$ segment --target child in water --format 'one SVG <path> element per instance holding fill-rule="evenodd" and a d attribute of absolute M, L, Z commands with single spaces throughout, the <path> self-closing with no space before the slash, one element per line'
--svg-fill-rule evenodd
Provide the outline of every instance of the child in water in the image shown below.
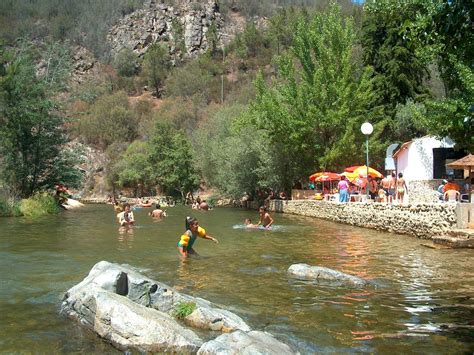
<path fill-rule="evenodd" d="M 186 232 L 181 236 L 180 240 L 177 244 L 179 252 L 183 257 L 187 257 L 189 253 L 190 254 L 196 254 L 195 250 L 193 249 L 193 245 L 195 241 L 198 236 L 204 239 L 212 240 L 213 242 L 218 243 L 218 240 L 207 234 L 204 228 L 200 227 L 198 222 L 196 218 L 190 217 L 186 217 L 185 224 Z"/>
<path fill-rule="evenodd" d="M 248 219 L 245 219 L 244 223 L 246 228 L 257 228 L 257 225 L 253 224 L 251 220 L 252 219 L 246 218 Z"/>

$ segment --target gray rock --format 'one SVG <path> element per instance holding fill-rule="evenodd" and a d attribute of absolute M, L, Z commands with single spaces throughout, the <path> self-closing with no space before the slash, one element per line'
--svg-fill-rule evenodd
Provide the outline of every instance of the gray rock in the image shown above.
<path fill-rule="evenodd" d="M 183 320 L 187 325 L 212 331 L 230 332 L 238 330 L 249 331 L 249 326 L 238 316 L 226 310 L 215 307 L 211 302 L 180 293 L 165 285 L 144 276 L 132 267 L 101 261 L 93 267 L 86 278 L 77 285 L 68 290 L 64 297 L 61 307 L 61 312 L 85 326 L 91 329 L 120 349 L 126 349 L 130 348 L 146 351 L 196 352 L 202 342 L 198 336 L 190 330 L 183 327 L 171 317 L 180 302 L 193 302 L 197 305 L 195 311 Z"/>
<path fill-rule="evenodd" d="M 211 341 L 204 343 L 198 352 L 198 355 L 211 354 L 246 354 L 250 355 L 259 354 L 294 354 L 290 347 L 274 338 L 271 334 L 259 331 L 253 331 L 247 332 L 237 331 L 229 334 L 224 334 Z"/>
<path fill-rule="evenodd" d="M 294 264 L 289 267 L 288 272 L 290 275 L 296 278 L 306 280 L 316 280 L 320 279 L 329 280 L 335 280 L 350 283 L 359 286 L 363 286 L 367 284 L 367 281 L 358 277 L 343 273 L 339 271 L 324 267 L 316 266 L 311 266 L 307 264 Z"/>
<path fill-rule="evenodd" d="M 185 328 L 167 314 L 137 304 L 127 298 L 101 288 L 90 282 L 86 287 L 68 291 L 67 298 L 62 302 L 61 312 L 92 330 L 118 348 L 122 350 L 134 349 L 144 352 L 194 352 L 198 350 L 203 341 L 192 331 Z"/>

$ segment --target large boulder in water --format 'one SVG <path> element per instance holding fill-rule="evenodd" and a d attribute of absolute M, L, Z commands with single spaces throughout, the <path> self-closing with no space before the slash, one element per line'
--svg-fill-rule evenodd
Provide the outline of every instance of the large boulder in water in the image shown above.
<path fill-rule="evenodd" d="M 358 286 L 363 286 L 367 284 L 367 281 L 361 278 L 344 273 L 339 271 L 324 267 L 316 266 L 309 266 L 311 265 L 300 263 L 302 264 L 294 264 L 289 267 L 288 272 L 290 275 L 296 278 L 306 280 L 317 280 L 321 279 L 326 280 L 331 280 L 348 283 Z"/>
<path fill-rule="evenodd" d="M 131 348 L 146 352 L 152 351 L 167 352 L 196 352 L 202 343 L 201 339 L 192 331 L 186 328 L 172 318 L 178 306 L 185 301 L 195 303 L 196 309 L 184 319 L 185 324 L 195 327 L 215 331 L 230 332 L 238 330 L 250 331 L 250 327 L 238 316 L 226 310 L 216 307 L 208 301 L 179 293 L 166 285 L 145 277 L 132 267 L 101 261 L 94 266 L 87 277 L 81 282 L 66 292 L 61 307 L 61 313 L 75 319 L 85 326 L 91 329 L 120 349 L 127 349 Z"/>
<path fill-rule="evenodd" d="M 229 334 L 224 334 L 211 341 L 204 343 L 198 352 L 198 355 L 211 354 L 290 354 L 294 353 L 289 346 L 275 339 L 271 334 L 260 331 L 253 331 L 247 332 L 237 331 Z"/>

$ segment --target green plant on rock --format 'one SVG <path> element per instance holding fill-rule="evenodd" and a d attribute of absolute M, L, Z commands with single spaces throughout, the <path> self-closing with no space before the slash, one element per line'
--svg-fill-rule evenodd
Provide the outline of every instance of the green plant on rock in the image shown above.
<path fill-rule="evenodd" d="M 193 313 L 196 308 L 196 303 L 194 302 L 179 302 L 175 307 L 173 314 L 175 318 L 179 319 L 183 319 Z"/>

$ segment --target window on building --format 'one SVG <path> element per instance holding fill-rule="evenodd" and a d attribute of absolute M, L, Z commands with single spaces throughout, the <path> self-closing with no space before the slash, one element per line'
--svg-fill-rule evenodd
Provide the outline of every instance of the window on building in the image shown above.
<path fill-rule="evenodd" d="M 451 169 L 446 165 L 450 163 L 463 157 L 467 154 L 464 150 L 456 150 L 452 148 L 433 148 L 433 179 L 444 179 L 449 175 L 453 175 L 455 179 L 463 179 L 464 170 L 460 169 Z"/>

